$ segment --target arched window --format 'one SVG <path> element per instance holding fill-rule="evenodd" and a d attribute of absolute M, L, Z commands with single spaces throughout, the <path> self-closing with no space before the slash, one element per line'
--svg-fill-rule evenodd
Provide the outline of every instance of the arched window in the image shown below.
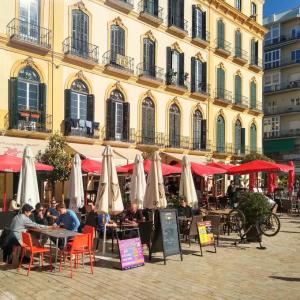
<path fill-rule="evenodd" d="M 21 35 L 29 37 L 30 39 L 35 41 L 38 39 L 39 35 L 39 0 L 20 0 L 19 15 L 20 21 L 19 28 Z"/>
<path fill-rule="evenodd" d="M 235 154 L 240 154 L 242 149 L 242 140 L 241 142 L 242 128 L 241 123 L 238 119 L 235 124 Z"/>
<path fill-rule="evenodd" d="M 148 38 L 145 38 L 143 41 L 143 74 L 156 78 L 155 63 L 155 42 Z"/>
<path fill-rule="evenodd" d="M 237 104 L 241 104 L 242 100 L 242 80 L 240 75 L 235 75 L 235 103 Z"/>
<path fill-rule="evenodd" d="M 218 20 L 217 25 L 217 48 L 222 49 L 226 48 L 225 47 L 225 26 L 223 21 L 222 20 Z"/>
<path fill-rule="evenodd" d="M 216 129 L 217 127 L 216 140 L 216 148 L 217 152 L 225 153 L 225 124 L 224 119 L 220 114 L 217 119 L 217 124 Z"/>
<path fill-rule="evenodd" d="M 257 132 L 256 125 L 253 123 L 250 128 L 250 151 L 252 152 L 256 152 L 257 150 Z"/>
<path fill-rule="evenodd" d="M 146 97 L 143 101 L 142 106 L 142 143 L 145 144 L 155 144 L 155 107 L 153 102 L 151 98 L 150 97 Z"/>
<path fill-rule="evenodd" d="M 119 62 L 117 58 L 119 55 L 124 56 L 125 56 L 125 30 L 121 27 L 117 25 L 112 25 L 111 28 L 110 46 L 111 54 L 111 63 L 118 64 Z"/>
<path fill-rule="evenodd" d="M 118 89 L 114 89 L 111 93 L 109 98 L 107 102 L 106 135 L 107 140 L 129 141 L 129 126 L 130 126 L 129 122 L 130 118 L 129 111 L 129 103 L 125 101 L 123 93 Z"/>
<path fill-rule="evenodd" d="M 223 68 L 219 67 L 217 70 L 217 91 L 216 95 L 218 99 L 225 99 L 225 72 Z"/>
<path fill-rule="evenodd" d="M 235 56 L 237 57 L 241 57 L 242 55 L 242 47 L 241 34 L 240 30 L 236 30 L 235 33 Z"/>
<path fill-rule="evenodd" d="M 86 85 L 83 81 L 79 80 L 76 80 L 72 83 L 71 88 L 71 92 L 70 113 L 70 117 L 73 119 L 87 120 L 87 107 L 88 89 Z"/>
<path fill-rule="evenodd" d="M 202 139 L 201 140 L 202 128 L 202 123 L 203 119 L 201 111 L 197 109 L 194 113 L 193 118 L 193 143 L 194 149 L 196 149 L 200 150 L 202 147 L 201 143 Z"/>
<path fill-rule="evenodd" d="M 255 81 L 251 81 L 250 86 L 250 108 L 255 109 L 257 104 L 257 89 Z"/>
<path fill-rule="evenodd" d="M 89 54 L 88 48 L 89 36 L 89 19 L 88 15 L 83 12 L 82 10 L 76 9 L 72 11 L 72 52 L 75 52 L 76 55 L 83 57 L 87 57 Z"/>
<path fill-rule="evenodd" d="M 180 148 L 180 112 L 179 108 L 176 104 L 172 104 L 169 111 L 169 143 L 170 147 L 176 148 Z"/>

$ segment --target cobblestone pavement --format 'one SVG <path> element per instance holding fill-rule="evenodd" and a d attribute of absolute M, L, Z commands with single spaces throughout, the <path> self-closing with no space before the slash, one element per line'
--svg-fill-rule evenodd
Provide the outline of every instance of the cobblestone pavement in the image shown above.
<path fill-rule="evenodd" d="M 234 247 L 231 240 L 221 240 L 216 254 L 204 251 L 204 257 L 197 256 L 199 247 L 194 245 L 190 248 L 183 243 L 184 255 L 183 263 L 177 256 L 169 257 L 165 267 L 158 253 L 152 263 L 148 263 L 143 267 L 125 271 L 117 270 L 118 259 L 98 256 L 94 275 L 90 275 L 88 267 L 78 269 L 73 279 L 69 278 L 69 269 L 59 273 L 41 272 L 38 268 L 33 270 L 28 278 L 24 269 L 19 272 L 13 269 L 7 269 L 3 266 L 0 267 L 0 299 L 87 299 L 124 299 L 128 298 L 137 299 L 265 299 L 300 299 L 300 217 L 293 217 L 281 216 L 282 227 L 281 232 L 273 238 L 264 237 L 263 244 L 267 249 L 263 250 L 257 249 L 258 244 L 247 244 Z"/>

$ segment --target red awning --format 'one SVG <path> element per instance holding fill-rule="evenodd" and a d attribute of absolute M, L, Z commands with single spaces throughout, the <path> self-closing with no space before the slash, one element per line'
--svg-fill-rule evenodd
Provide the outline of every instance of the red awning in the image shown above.
<path fill-rule="evenodd" d="M 165 176 L 173 174 L 177 174 L 181 173 L 181 168 L 176 166 L 172 166 L 167 164 L 161 163 L 162 171 L 162 175 Z M 150 172 L 151 162 L 150 160 L 144 160 L 144 169 L 145 173 L 149 173 Z M 124 166 L 122 167 L 126 168 L 128 172 L 132 172 L 134 168 L 134 163 L 132 163 Z"/>
<path fill-rule="evenodd" d="M 225 169 L 217 168 L 202 164 L 195 163 L 191 163 L 191 169 L 192 173 L 197 175 L 200 176 L 207 176 L 226 173 L 226 171 Z M 177 163 L 176 167 L 180 167 L 181 169 L 181 165 Z"/>
<path fill-rule="evenodd" d="M 291 168 L 290 166 L 281 164 L 277 164 L 272 162 L 259 160 L 256 160 L 249 162 L 233 167 L 229 169 L 228 174 L 246 174 L 260 172 L 288 172 Z"/>
<path fill-rule="evenodd" d="M 0 172 L 8 172 L 6 173 L 15 172 L 20 172 L 22 164 L 22 158 L 10 155 L 4 154 L 5 155 L 0 155 Z M 52 171 L 53 169 L 53 167 L 51 166 L 36 162 L 35 165 L 36 170 L 39 171 Z"/>
<path fill-rule="evenodd" d="M 97 174 L 95 175 L 100 175 L 101 173 L 102 167 L 102 163 L 99 161 L 88 159 L 84 159 L 81 164 L 82 170 L 83 172 Z M 126 168 L 122 167 L 116 167 L 117 173 L 126 173 L 128 172 Z"/>
<path fill-rule="evenodd" d="M 226 164 L 222 163 L 212 162 L 213 163 L 208 163 L 207 166 L 212 167 L 218 168 L 226 170 L 232 169 L 231 168 L 235 166 L 231 164 Z"/>

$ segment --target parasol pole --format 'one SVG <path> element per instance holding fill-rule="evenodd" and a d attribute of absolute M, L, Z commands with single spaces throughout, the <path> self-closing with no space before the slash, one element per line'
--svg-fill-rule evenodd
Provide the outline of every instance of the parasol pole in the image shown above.
<path fill-rule="evenodd" d="M 4 185 L 3 200 L 3 210 L 5 213 L 7 208 L 6 207 L 7 196 L 6 187 L 6 173 L 4 173 Z"/>

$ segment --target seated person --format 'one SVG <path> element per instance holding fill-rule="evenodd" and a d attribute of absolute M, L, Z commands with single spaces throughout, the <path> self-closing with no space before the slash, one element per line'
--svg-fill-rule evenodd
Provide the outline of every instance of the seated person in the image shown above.
<path fill-rule="evenodd" d="M 138 209 L 137 204 L 133 203 L 132 203 L 129 210 L 126 213 L 124 219 L 125 222 L 131 223 L 135 223 L 144 221 L 145 218 L 144 217 L 141 210 Z"/>
<path fill-rule="evenodd" d="M 98 215 L 96 211 L 95 213 L 95 207 L 93 202 L 91 201 L 90 203 L 89 201 L 86 207 L 86 214 L 85 225 L 88 225 L 97 228 L 98 224 Z"/>
<path fill-rule="evenodd" d="M 37 223 L 38 224 L 49 226 L 48 221 L 44 213 L 44 208 L 42 204 L 41 203 L 37 203 L 33 212 L 30 218 L 32 221 Z M 33 232 L 32 235 L 36 240 L 33 239 L 33 243 L 37 245 L 35 246 L 42 246 L 46 243 L 48 239 L 47 237 L 42 235 L 39 233 Z"/>
<path fill-rule="evenodd" d="M 51 202 L 51 206 L 47 209 L 46 215 L 48 220 L 48 223 L 52 225 L 58 218 L 59 217 L 59 213 L 56 208 L 57 204 L 55 198 L 53 197 Z"/>
<path fill-rule="evenodd" d="M 184 199 L 183 198 L 180 202 L 180 205 L 178 209 L 178 216 L 181 217 L 191 218 L 193 216 L 192 209 L 191 207 L 187 205 L 187 201 Z"/>
<path fill-rule="evenodd" d="M 61 203 L 62 204 L 59 204 L 57 208 L 60 214 L 58 218 L 53 225 L 62 227 L 68 230 L 77 232 L 80 225 L 80 222 L 76 214 L 73 210 L 69 209 L 67 209 L 65 204 Z"/>
<path fill-rule="evenodd" d="M 110 218 L 110 215 L 105 213 L 106 214 L 98 214 L 97 221 L 98 227 L 97 225 L 97 230 L 101 236 L 103 236 L 105 223 L 106 224 L 110 223 L 114 224 L 113 223 Z M 112 234 L 112 228 L 108 228 L 107 231 L 107 236 L 111 236 Z"/>
<path fill-rule="evenodd" d="M 18 211 L 20 210 L 20 206 L 21 205 L 17 204 L 16 198 L 17 200 L 17 194 L 14 194 L 13 198 L 10 203 L 9 211 Z"/>
<path fill-rule="evenodd" d="M 25 232 L 27 227 L 42 228 L 46 228 L 47 226 L 35 223 L 30 218 L 31 214 L 33 210 L 33 207 L 28 204 L 24 204 L 22 208 L 22 213 L 17 215 L 14 217 L 10 226 L 10 231 L 7 237 L 6 238 L 4 245 L 3 254 L 3 261 L 7 261 L 9 263 L 13 262 L 12 261 L 12 251 L 14 246 L 22 246 L 22 232 Z"/>

